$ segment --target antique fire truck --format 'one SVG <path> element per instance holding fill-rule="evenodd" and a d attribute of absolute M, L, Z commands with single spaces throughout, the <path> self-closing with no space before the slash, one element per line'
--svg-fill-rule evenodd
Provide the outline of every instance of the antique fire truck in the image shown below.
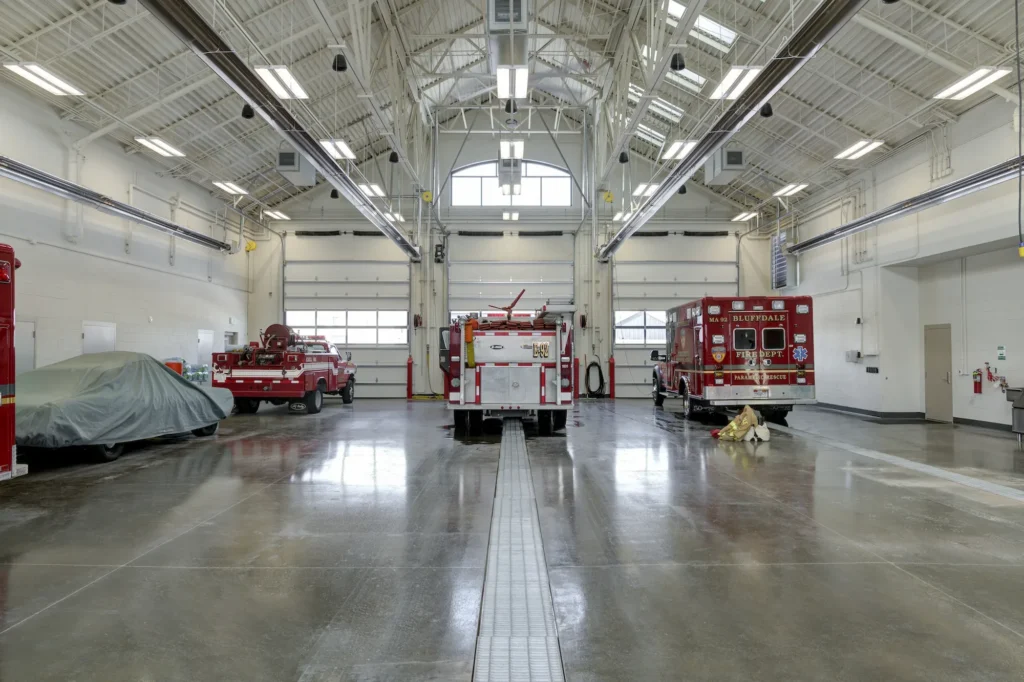
<path fill-rule="evenodd" d="M 314 414 L 321 411 L 325 394 L 340 395 L 344 403 L 351 403 L 354 398 L 356 367 L 351 361 L 351 352 L 343 359 L 337 348 L 322 336 L 300 336 L 284 324 L 274 324 L 261 334 L 261 339 L 240 350 L 213 354 L 213 385 L 231 390 L 235 398 L 235 405 L 239 413 L 251 414 L 257 411 L 262 401 L 268 401 L 275 405 L 289 404 L 292 409 Z"/>
<path fill-rule="evenodd" d="M 655 364 L 652 380 L 655 406 L 661 406 L 667 397 L 680 400 L 682 409 L 689 417 L 700 411 L 723 411 L 748 405 L 761 412 L 766 419 L 782 420 L 794 405 L 815 403 L 815 389 L 812 300 L 809 296 L 768 296 L 764 297 L 706 297 L 679 306 L 666 312 L 666 353 L 652 351 L 651 358 Z"/>
<path fill-rule="evenodd" d="M 570 301 L 550 301 L 533 315 L 513 314 L 512 309 L 524 294 L 524 289 L 509 307 L 490 306 L 503 312 L 482 319 L 473 316 L 461 318 L 441 332 L 440 363 L 444 373 L 449 409 L 454 411 L 456 431 L 477 434 L 481 432 L 484 416 L 536 416 L 540 433 L 547 434 L 565 427 L 574 396 L 572 364 L 573 350 L 572 315 L 574 308 Z"/>

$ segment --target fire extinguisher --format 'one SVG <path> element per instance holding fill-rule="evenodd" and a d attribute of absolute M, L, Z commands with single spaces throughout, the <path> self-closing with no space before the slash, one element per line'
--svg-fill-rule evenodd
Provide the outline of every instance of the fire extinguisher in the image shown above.
<path fill-rule="evenodd" d="M 977 369 L 972 373 L 973 383 L 974 394 L 981 394 L 983 385 L 983 375 L 981 369 Z"/>

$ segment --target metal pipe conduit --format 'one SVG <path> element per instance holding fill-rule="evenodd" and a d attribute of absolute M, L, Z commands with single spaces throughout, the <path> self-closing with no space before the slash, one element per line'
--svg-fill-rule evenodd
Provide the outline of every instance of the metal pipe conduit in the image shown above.
<path fill-rule="evenodd" d="M 420 261 L 420 251 L 399 228 L 386 218 L 384 214 L 359 188 L 357 184 L 253 72 L 205 20 L 184 0 L 139 0 L 141 4 L 158 19 L 264 118 L 273 128 L 301 154 L 369 221 L 397 245 L 414 261 Z"/>
<path fill-rule="evenodd" d="M 193 243 L 224 252 L 231 252 L 232 245 L 191 230 L 172 222 L 74 183 L 26 165 L 4 156 L 0 156 L 0 176 L 10 179 L 96 209 L 102 212 L 139 223 Z"/>
<path fill-rule="evenodd" d="M 857 233 L 884 222 L 915 213 L 923 210 L 1015 178 L 1021 173 L 1023 157 L 1016 157 L 1002 163 L 955 181 L 946 184 L 874 212 L 829 231 L 795 244 L 788 248 L 791 254 L 799 254 Z"/>
<path fill-rule="evenodd" d="M 694 149 L 677 163 L 655 192 L 599 251 L 599 260 L 608 261 L 627 239 L 643 226 L 714 153 L 725 145 L 794 74 L 866 4 L 868 0 L 823 0 L 775 55 L 752 82 L 698 142 Z"/>

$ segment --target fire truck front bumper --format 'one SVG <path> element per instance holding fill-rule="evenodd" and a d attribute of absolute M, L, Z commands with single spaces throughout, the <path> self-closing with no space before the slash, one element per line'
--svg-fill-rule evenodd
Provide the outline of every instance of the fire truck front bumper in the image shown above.
<path fill-rule="evenodd" d="M 704 397 L 708 404 L 713 406 L 762 405 L 785 405 L 814 404 L 816 400 L 814 386 L 800 385 L 778 385 L 756 386 L 744 385 L 746 386 L 722 386 L 706 387 Z"/>

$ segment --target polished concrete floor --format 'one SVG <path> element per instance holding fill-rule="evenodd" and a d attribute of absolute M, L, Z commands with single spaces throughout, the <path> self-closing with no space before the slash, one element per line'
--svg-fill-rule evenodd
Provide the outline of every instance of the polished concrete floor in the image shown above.
<path fill-rule="evenodd" d="M 442 404 L 359 400 L 349 407 L 330 401 L 319 416 L 290 415 L 282 408 L 229 419 L 215 439 L 151 445 L 108 465 L 75 464 L 74 458 L 34 459 L 30 476 L 0 486 L 0 680 L 147 680 L 462 681 L 471 678 L 500 436 L 455 441 Z M 707 437 L 711 426 L 689 422 L 638 400 L 581 405 L 564 436 L 527 439 L 565 674 L 572 682 L 680 680 L 1024 680 L 1024 503 L 872 460 L 804 435 L 778 434 L 764 445 L 720 444 Z M 850 417 L 806 412 L 790 420 L 804 434 L 823 425 L 864 447 L 1013 480 L 1013 440 L 935 425 L 901 432 Z M 962 458 L 956 443 L 973 449 Z"/>

